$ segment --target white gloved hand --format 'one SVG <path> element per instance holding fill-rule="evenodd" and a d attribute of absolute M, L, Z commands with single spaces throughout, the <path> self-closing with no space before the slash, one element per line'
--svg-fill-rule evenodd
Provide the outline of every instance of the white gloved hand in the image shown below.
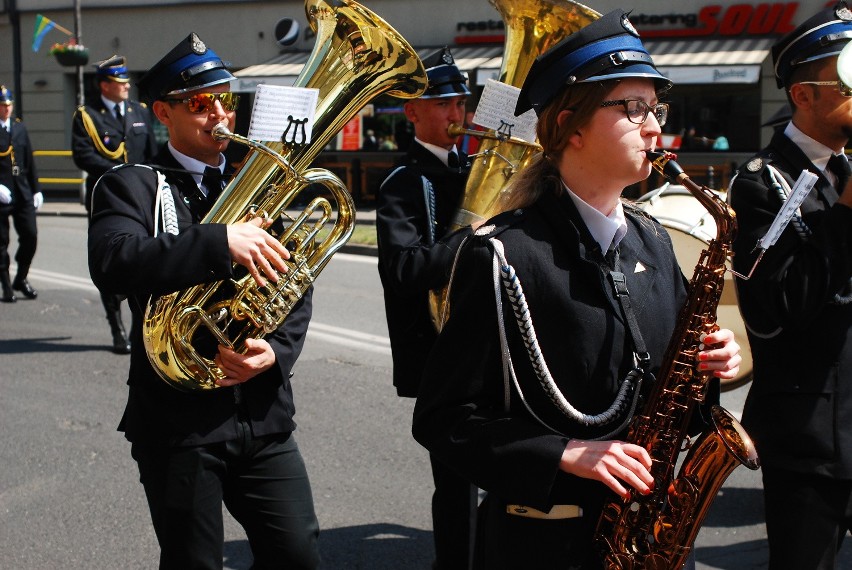
<path fill-rule="evenodd" d="M 44 202 L 43 193 L 39 192 L 33 195 L 33 202 L 36 210 L 40 209 Z"/>
<path fill-rule="evenodd" d="M 6 186 L 0 183 L 0 204 L 10 204 L 12 201 L 12 193 L 10 189 Z"/>

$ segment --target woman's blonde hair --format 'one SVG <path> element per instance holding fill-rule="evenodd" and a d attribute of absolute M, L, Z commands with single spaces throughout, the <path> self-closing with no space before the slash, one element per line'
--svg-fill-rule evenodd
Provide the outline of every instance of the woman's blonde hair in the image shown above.
<path fill-rule="evenodd" d="M 561 184 L 547 183 L 559 181 L 558 162 L 569 141 L 570 136 L 587 123 L 608 94 L 617 86 L 618 80 L 601 82 L 583 83 L 564 87 L 560 93 L 551 100 L 539 115 L 537 126 L 538 141 L 542 148 L 542 152 L 535 156 L 527 167 L 515 174 L 501 194 L 502 211 L 506 211 L 528 206 L 536 201 L 545 189 L 554 188 L 561 193 Z M 563 110 L 569 110 L 573 113 L 560 125 L 556 119 Z"/>

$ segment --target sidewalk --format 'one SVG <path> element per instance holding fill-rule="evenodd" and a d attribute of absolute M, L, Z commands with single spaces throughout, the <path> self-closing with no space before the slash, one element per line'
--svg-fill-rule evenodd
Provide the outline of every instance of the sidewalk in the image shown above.
<path fill-rule="evenodd" d="M 83 205 L 79 203 L 71 201 L 46 201 L 38 212 L 37 216 L 53 216 L 86 217 L 86 211 Z M 373 256 L 377 256 L 377 250 L 376 246 L 357 244 L 346 244 L 340 250 L 341 252 L 355 254 Z M 366 208 L 356 208 L 356 224 L 375 225 L 375 207 Z M 299 210 L 288 210 L 288 213 L 294 216 L 299 214 Z"/>

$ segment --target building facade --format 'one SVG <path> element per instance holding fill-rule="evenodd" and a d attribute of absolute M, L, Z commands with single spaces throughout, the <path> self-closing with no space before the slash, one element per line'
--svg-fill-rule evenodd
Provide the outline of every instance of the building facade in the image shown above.
<path fill-rule="evenodd" d="M 234 89 L 251 96 L 257 83 L 293 84 L 315 41 L 307 22 L 304 3 L 297 0 L 178 1 L 130 0 L 120 3 L 108 0 L 73 0 L 4 0 L 0 17 L 0 82 L 15 92 L 17 110 L 27 122 L 36 150 L 69 150 L 71 118 L 83 91 L 91 90 L 91 64 L 115 54 L 125 55 L 136 78 L 188 33 L 194 31 L 238 72 Z M 586 4 L 601 14 L 618 7 L 632 10 L 631 18 L 661 70 L 676 82 L 666 99 L 673 105 L 663 142 L 680 152 L 682 163 L 717 167 L 716 187 L 723 185 L 728 172 L 769 140 L 772 127 L 764 126 L 787 102 L 773 80 L 769 50 L 775 40 L 827 4 L 825 0 L 774 2 L 715 0 L 684 0 L 674 4 L 648 0 L 633 0 L 629 5 L 613 0 L 600 0 Z M 363 4 L 387 21 L 423 55 L 449 44 L 475 87 L 472 107 L 488 78 L 497 78 L 501 66 L 506 24 L 489 0 L 361 0 Z M 80 68 L 63 66 L 50 52 L 51 45 L 68 41 L 68 36 L 54 28 L 46 36 L 38 52 L 32 50 L 33 30 L 39 13 L 75 34 L 88 50 L 89 62 Z M 361 134 L 368 129 L 392 142 L 394 126 L 401 120 L 399 102 L 383 97 L 368 107 L 360 118 Z M 79 176 L 68 158 L 40 159 L 40 172 L 45 178 Z M 290 46 L 279 45 L 280 20 L 288 18 L 300 24 Z M 369 199 L 369 179 L 361 167 L 353 181 L 362 197 Z M 250 100 L 240 111 L 237 131 L 244 133 L 251 107 Z M 498 3 L 519 3 L 545 7 L 556 0 L 492 0 Z M 344 144 L 339 142 L 332 162 L 340 163 Z M 370 153 L 361 153 L 362 163 L 369 164 Z M 60 187 L 47 184 L 47 191 L 59 193 Z M 380 167 L 387 159 L 375 160 Z"/>

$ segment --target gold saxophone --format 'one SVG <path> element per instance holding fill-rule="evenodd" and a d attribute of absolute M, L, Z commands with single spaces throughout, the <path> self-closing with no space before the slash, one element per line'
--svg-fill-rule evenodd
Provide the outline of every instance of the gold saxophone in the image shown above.
<path fill-rule="evenodd" d="M 648 156 L 656 170 L 669 179 L 686 187 L 710 213 L 716 222 L 717 235 L 702 253 L 689 286 L 689 295 L 680 313 L 659 374 L 644 410 L 631 421 L 626 441 L 645 447 L 651 457 L 655 487 L 647 497 L 631 489 L 629 498 L 615 497 L 605 505 L 597 526 L 595 540 L 602 553 L 605 569 L 610 570 L 649 570 L 678 569 L 683 566 L 713 499 L 730 473 L 741 464 L 753 470 L 759 468 L 759 461 L 752 441 L 737 420 L 720 406 L 712 406 L 712 431 L 702 433 L 690 447 L 676 478 L 674 471 L 694 409 L 704 401 L 709 374 L 696 371 L 695 362 L 702 343 L 702 335 L 718 330 L 716 312 L 724 283 L 725 266 L 736 231 L 736 219 L 733 210 L 711 190 L 691 181 L 669 153 L 647 152 Z"/>
<path fill-rule="evenodd" d="M 400 98 L 414 98 L 423 93 L 428 82 L 424 67 L 414 49 L 391 26 L 367 8 L 351 0 L 305 0 L 306 15 L 317 36 L 314 48 L 294 86 L 319 89 L 319 95 L 312 139 L 309 145 L 279 142 L 262 145 L 231 134 L 224 127 L 216 129 L 215 137 L 232 139 L 251 146 L 249 155 L 202 223 L 232 224 L 259 216 L 281 219 L 291 225 L 275 235 L 291 252 L 287 273 L 281 274 L 278 283 L 259 287 L 250 275 L 235 266 L 235 279 L 196 286 L 152 300 L 147 306 L 143 326 L 143 340 L 150 362 L 157 372 L 168 384 L 183 390 L 205 390 L 217 388 L 216 380 L 225 377 L 213 360 L 217 343 L 242 352 L 247 338 L 262 338 L 278 328 L 336 251 L 348 240 L 354 227 L 354 203 L 340 178 L 323 169 L 306 169 L 334 135 L 369 101 L 384 92 Z M 338 211 L 330 231 L 321 241 L 318 234 L 332 217 L 333 209 L 327 198 L 315 198 L 295 220 L 285 215 L 285 209 L 304 188 L 315 185 L 326 187 L 337 203 Z"/>
<path fill-rule="evenodd" d="M 599 13 L 574 0 L 488 0 L 502 16 L 506 30 L 506 36 L 499 81 L 508 85 L 520 87 L 537 57 L 566 37 L 600 17 Z M 485 131 L 469 130 L 454 124 L 448 128 L 449 135 L 454 137 L 466 134 L 483 139 L 471 167 L 464 194 L 449 228 L 452 232 L 468 225 L 475 221 L 486 219 L 501 212 L 500 195 L 512 175 L 526 166 L 541 148 L 538 144 L 525 141 L 491 129 Z M 429 306 L 433 324 L 440 331 L 447 317 L 447 287 L 430 291 Z"/>

